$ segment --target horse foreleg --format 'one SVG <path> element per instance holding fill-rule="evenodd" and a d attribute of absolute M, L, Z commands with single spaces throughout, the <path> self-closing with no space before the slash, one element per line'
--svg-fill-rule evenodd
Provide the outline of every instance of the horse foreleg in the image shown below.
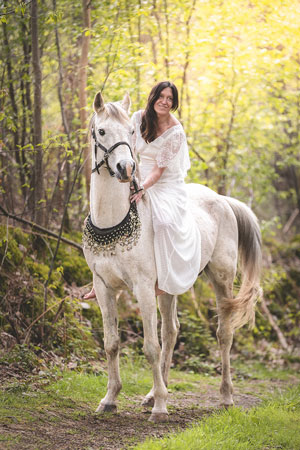
<path fill-rule="evenodd" d="M 97 412 L 109 412 L 116 411 L 117 407 L 116 403 L 116 399 L 122 387 L 119 368 L 119 346 L 118 325 L 117 304 L 116 299 L 112 292 L 109 291 L 97 277 L 94 277 L 94 285 L 97 298 L 102 314 L 104 334 L 104 347 L 107 355 L 108 371 L 108 377 L 107 392 L 105 396 L 101 401 L 96 411 Z"/>
<path fill-rule="evenodd" d="M 177 297 L 167 294 L 158 296 L 158 302 L 162 320 L 161 333 L 162 348 L 161 367 L 162 375 L 166 388 L 168 384 L 168 377 L 173 355 L 174 346 L 175 346 L 179 328 L 179 322 L 177 316 Z M 154 402 L 153 387 L 145 398 L 142 404 L 145 406 L 153 406 Z"/>
<path fill-rule="evenodd" d="M 149 420 L 156 422 L 162 422 L 167 420 L 168 414 L 166 407 L 167 393 L 167 389 L 163 380 L 161 369 L 161 349 L 159 343 L 157 331 L 157 314 L 156 303 L 154 293 L 150 290 L 147 292 L 143 286 L 142 292 L 136 294 L 143 321 L 144 337 L 144 352 L 147 359 L 152 368 L 153 376 L 153 385 L 152 392 L 154 399 L 154 407 L 153 405 L 151 416 Z"/>

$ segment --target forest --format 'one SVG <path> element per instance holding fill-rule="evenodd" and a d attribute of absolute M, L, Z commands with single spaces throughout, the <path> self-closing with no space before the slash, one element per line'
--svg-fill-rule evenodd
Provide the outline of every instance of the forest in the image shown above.
<path fill-rule="evenodd" d="M 81 249 L 83 223 L 89 212 L 91 160 L 87 135 L 95 94 L 100 90 L 106 102 L 120 101 L 127 92 L 132 100 L 131 113 L 144 108 L 151 88 L 156 82 L 170 80 L 178 87 L 180 104 L 176 114 L 187 135 L 191 165 L 186 181 L 205 185 L 219 194 L 236 198 L 246 203 L 258 217 L 263 243 L 262 297 L 256 306 L 256 323 L 253 331 L 245 327 L 236 333 L 232 351 L 236 380 L 267 378 L 261 367 L 268 368 L 270 380 L 277 379 L 276 370 L 290 374 L 287 384 L 299 383 L 300 341 L 300 4 L 298 0 L 85 0 L 72 2 L 65 0 L 1 0 L 0 5 L 1 64 L 0 69 L 0 373 L 4 388 L 4 400 L 0 402 L 0 417 L 4 412 L 11 392 L 21 395 L 24 390 L 30 394 L 33 385 L 67 395 L 62 389 L 77 389 L 76 375 L 86 377 L 86 393 L 90 377 L 105 377 L 105 358 L 101 312 L 95 301 L 86 301 L 82 298 L 92 285 L 92 276 Z M 197 377 L 219 377 L 220 369 L 216 333 L 217 324 L 214 291 L 204 275 L 198 279 L 194 287 L 177 299 L 180 328 L 173 359 L 174 380 L 172 392 L 192 390 Z M 134 363 L 144 375 L 142 322 L 136 302 L 130 290 L 119 291 L 121 353 L 128 378 L 135 375 Z M 30 431 L 20 447 L 17 426 L 8 439 L 0 429 L 0 448 L 3 441 L 7 448 L 125 448 L 142 440 L 132 433 L 130 442 L 94 441 L 87 447 L 78 439 L 76 447 L 70 447 L 62 439 L 52 447 L 48 441 L 33 447 Z M 149 431 L 142 436 L 162 437 L 166 430 L 161 428 L 156 435 Z M 238 447 L 233 443 L 226 448 L 276 448 L 254 446 Z M 89 390 L 86 401 L 94 407 L 94 398 Z M 18 406 L 12 407 L 17 421 L 27 420 L 18 416 Z M 297 448 L 295 443 L 284 445 L 280 448 Z M 183 448 L 182 442 L 175 445 L 162 448 Z M 178 431 L 177 423 L 166 432 Z M 184 428 L 195 419 L 185 422 Z M 239 286 L 239 275 L 235 287 Z"/>

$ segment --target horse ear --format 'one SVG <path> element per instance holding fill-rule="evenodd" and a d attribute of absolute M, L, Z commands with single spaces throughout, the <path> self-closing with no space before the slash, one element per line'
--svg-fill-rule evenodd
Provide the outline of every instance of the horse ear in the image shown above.
<path fill-rule="evenodd" d="M 96 113 L 100 113 L 104 108 L 104 101 L 101 92 L 99 91 L 96 95 L 95 97 L 93 107 L 94 105 L 94 110 Z"/>
<path fill-rule="evenodd" d="M 121 107 L 122 105 L 123 109 L 125 109 L 128 114 L 131 106 L 131 101 L 130 97 L 128 93 L 126 93 L 121 103 Z"/>

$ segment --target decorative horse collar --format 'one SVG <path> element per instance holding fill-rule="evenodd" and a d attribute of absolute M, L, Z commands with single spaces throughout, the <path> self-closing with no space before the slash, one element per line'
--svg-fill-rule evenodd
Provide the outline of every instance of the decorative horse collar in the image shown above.
<path fill-rule="evenodd" d="M 136 202 L 131 203 L 131 204 L 128 212 L 124 219 L 118 224 L 112 227 L 106 228 L 99 228 L 92 223 L 90 215 L 88 216 L 83 233 L 83 246 L 88 248 L 95 254 L 100 254 L 103 256 L 115 255 L 115 251 L 118 243 L 121 247 L 122 251 L 129 250 L 136 244 L 140 236 L 141 228 L 141 222 L 137 211 Z"/>

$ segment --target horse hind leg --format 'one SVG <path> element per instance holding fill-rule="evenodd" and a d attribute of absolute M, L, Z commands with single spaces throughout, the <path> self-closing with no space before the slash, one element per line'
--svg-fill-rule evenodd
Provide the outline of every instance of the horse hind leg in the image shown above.
<path fill-rule="evenodd" d="M 222 306 L 225 299 L 232 298 L 233 292 L 233 280 L 234 276 L 224 277 L 222 282 L 222 277 L 217 277 L 209 270 L 209 277 L 213 283 L 216 295 L 217 304 L 218 320 L 217 337 L 221 353 L 222 373 L 222 377 L 220 389 L 221 399 L 221 404 L 226 407 L 233 405 L 233 387 L 230 369 L 230 350 L 232 345 L 234 330 L 232 325 L 231 314 L 225 310 Z"/>
<path fill-rule="evenodd" d="M 163 380 L 167 388 L 168 383 L 168 377 L 173 355 L 174 346 L 175 346 L 179 328 L 179 322 L 177 316 L 177 297 L 168 294 L 158 296 L 158 303 L 161 315 L 162 324 L 161 329 L 162 354 L 161 361 L 161 368 Z M 150 392 L 146 396 L 142 404 L 144 406 L 153 406 L 154 402 L 153 387 Z"/>
<path fill-rule="evenodd" d="M 232 345 L 233 339 L 233 329 L 231 325 L 230 317 L 226 316 L 224 313 L 219 311 L 218 314 L 218 323 L 217 336 L 220 348 L 221 353 L 222 367 L 222 379 L 220 389 L 222 403 L 225 407 L 233 405 L 233 386 L 231 378 L 230 367 L 230 350 Z"/>
<path fill-rule="evenodd" d="M 179 323 L 177 315 L 177 297 L 167 294 L 158 298 L 160 313 L 161 311 L 162 325 L 161 329 L 162 351 L 162 361 L 161 366 L 163 379 L 166 386 L 168 385 L 168 379 L 169 371 L 171 366 L 173 353 L 176 342 L 179 329 Z"/>

